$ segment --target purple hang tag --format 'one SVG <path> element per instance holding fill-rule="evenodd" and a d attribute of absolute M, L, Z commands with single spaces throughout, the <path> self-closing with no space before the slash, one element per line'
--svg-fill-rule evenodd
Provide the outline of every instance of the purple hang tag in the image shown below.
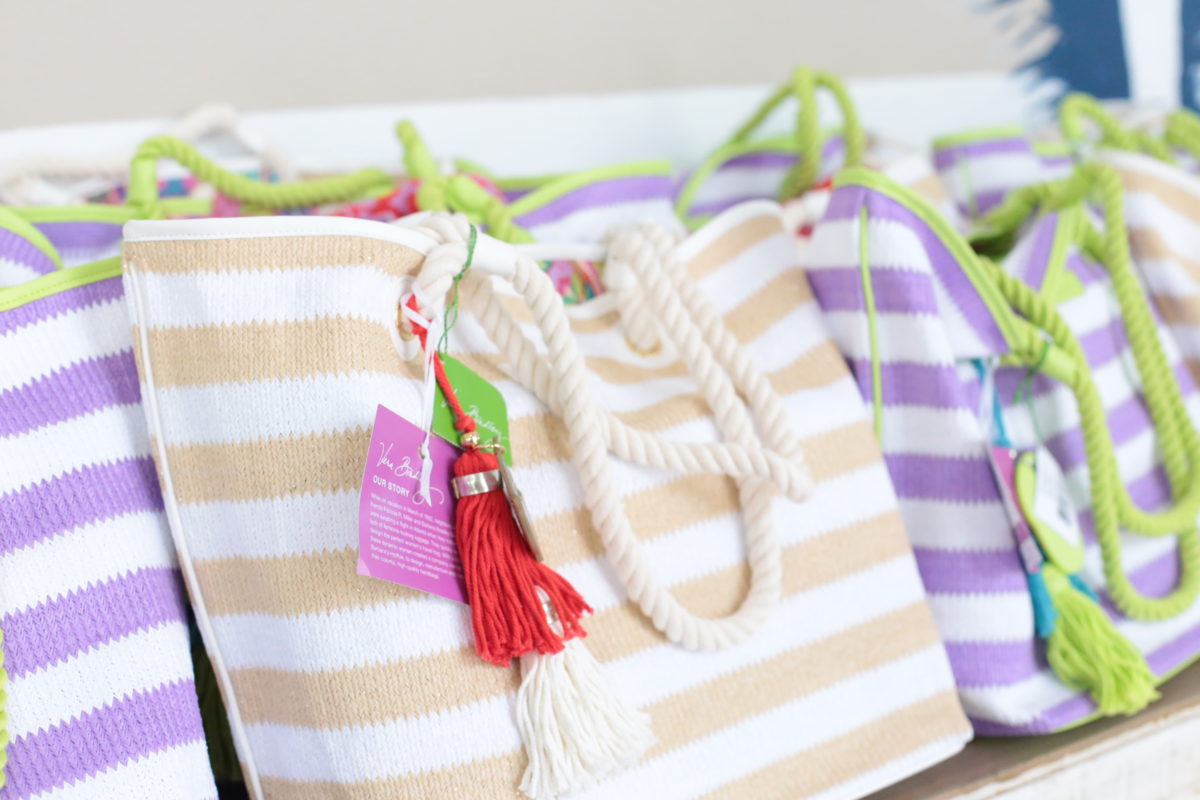
<path fill-rule="evenodd" d="M 420 497 L 418 488 L 421 465 L 419 449 L 425 435 L 420 428 L 380 405 L 375 419 L 360 492 L 358 574 L 381 579 L 460 602 L 467 603 L 464 580 L 454 536 L 454 498 L 451 491 L 452 468 L 459 455 L 458 448 L 435 436 L 430 438 L 429 447 L 434 462 L 428 503 Z"/>

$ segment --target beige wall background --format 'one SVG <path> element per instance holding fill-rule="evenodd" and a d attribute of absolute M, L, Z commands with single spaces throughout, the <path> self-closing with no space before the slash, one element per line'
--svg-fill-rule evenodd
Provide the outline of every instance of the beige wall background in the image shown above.
<path fill-rule="evenodd" d="M 173 115 L 208 101 L 225 101 L 245 110 L 324 105 L 643 89 L 691 85 L 756 83 L 780 81 L 793 63 L 809 63 L 849 76 L 992 70 L 1011 67 L 1016 56 L 998 37 L 995 19 L 976 12 L 977 0 L 580 0 L 192 0 L 0 0 L 0 127 Z"/>

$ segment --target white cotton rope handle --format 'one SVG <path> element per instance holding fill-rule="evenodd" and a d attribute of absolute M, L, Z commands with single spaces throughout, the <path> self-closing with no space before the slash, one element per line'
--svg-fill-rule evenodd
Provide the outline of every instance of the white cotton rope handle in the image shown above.
<path fill-rule="evenodd" d="M 725 618 L 700 618 L 683 607 L 666 586 L 656 578 L 629 523 L 608 459 L 613 434 L 628 426 L 607 424 L 587 391 L 584 361 L 578 350 L 560 298 L 549 279 L 533 261 L 522 256 L 512 268 L 512 285 L 528 304 L 545 341 L 548 356 L 530 359 L 531 344 L 494 294 L 486 278 L 463 279 L 464 303 L 482 299 L 481 323 L 507 357 L 515 355 L 516 378 L 539 394 L 548 405 L 558 406 L 569 433 L 572 459 L 580 474 L 587 503 L 610 560 L 628 594 L 668 639 L 690 649 L 710 651 L 738 644 L 759 629 L 782 596 L 782 558 L 771 512 L 775 481 L 742 470 L 737 478 L 746 526 L 747 559 L 751 570 L 751 587 L 739 608 Z M 671 329 L 683 356 L 704 390 L 724 435 L 739 434 L 743 441 L 722 443 L 700 451 L 720 462 L 719 454 L 763 452 L 763 443 L 757 440 L 745 406 L 738 404 L 730 375 L 714 368 L 714 354 L 693 324 Z M 417 279 L 429 297 L 444 297 L 454 275 L 465 260 L 466 221 L 445 216 L 428 220 L 428 232 L 446 243 L 431 251 Z M 671 442 L 639 432 L 627 440 L 646 446 L 644 454 L 667 469 L 685 472 L 688 465 L 678 462 Z M 781 477 L 793 496 L 805 496 L 811 483 L 798 448 L 789 460 L 769 451 L 765 453 L 787 466 Z M 681 294 L 668 282 L 656 282 L 652 306 L 673 309 L 673 320 L 683 304 Z M 777 441 L 788 442 L 781 432 L 767 433 Z M 711 472 L 730 475 L 716 464 Z"/>
<path fill-rule="evenodd" d="M 717 443 L 688 443 L 661 438 L 628 425 L 612 413 L 600 412 L 605 438 L 615 456 L 639 465 L 688 474 L 724 474 L 732 478 L 759 477 L 772 481 L 790 500 L 803 501 L 811 490 L 811 479 L 802 461 L 794 458 L 799 451 L 798 440 L 787 433 L 789 424 L 772 385 L 747 356 L 717 314 L 703 301 L 693 280 L 687 279 L 686 268 L 676 259 L 677 283 L 688 291 L 688 302 L 705 321 L 705 335 L 716 337 L 718 358 L 733 372 L 742 395 L 749 397 L 753 408 L 764 417 L 760 422 L 774 431 L 786 456 L 760 443 L 747 446 L 735 442 Z M 498 344 L 513 374 L 559 416 L 563 413 L 554 372 L 501 304 L 488 281 L 467 281 L 463 288 L 467 292 L 481 292 L 484 296 L 479 312 L 481 323 Z M 480 236 L 475 260 L 482 272 L 489 267 L 479 258 L 488 244 L 497 245 L 496 240 Z M 516 256 L 510 249 L 508 258 L 497 254 L 497 260 L 505 262 L 495 274 L 510 276 Z M 673 252 L 674 240 L 660 228 L 658 242 L 665 252 Z M 439 225 L 450 224 L 441 236 L 461 236 L 443 215 Z M 449 279 L 443 276 L 435 291 L 449 286 Z"/>
<path fill-rule="evenodd" d="M 638 261 L 643 282 L 651 286 L 668 279 L 672 282 L 686 310 L 681 315 L 676 304 L 670 308 L 677 316 L 674 322 L 664 320 L 661 325 L 669 330 L 675 325 L 688 325 L 701 336 L 712 350 L 716 359 L 731 375 L 742 398 L 750 405 L 771 448 L 787 457 L 802 455 L 802 448 L 798 437 L 793 434 L 779 394 L 770 379 L 746 353 L 745 349 L 702 293 L 687 271 L 687 266 L 679 255 L 677 237 L 660 225 L 648 222 L 614 240 L 610 256 Z M 663 269 L 652 269 L 653 264 L 660 264 Z M 660 295 L 663 290 L 655 288 L 655 293 Z"/>
<path fill-rule="evenodd" d="M 789 499 L 799 501 L 806 498 L 812 487 L 807 472 L 802 466 L 772 450 L 757 445 L 749 447 L 737 442 L 715 443 L 681 442 L 663 438 L 631 426 L 610 412 L 599 412 L 603 436 L 614 456 L 638 465 L 685 474 L 723 474 L 734 479 L 756 477 L 771 481 Z M 473 281 L 464 285 L 464 292 L 482 294 L 482 309 L 477 311 L 481 324 L 497 344 L 515 378 L 527 387 L 559 417 L 565 414 L 554 369 L 525 337 L 520 327 L 495 296 L 492 287 L 484 281 Z"/>
<path fill-rule="evenodd" d="M 811 490 L 811 479 L 802 461 L 794 458 L 799 449 L 798 440 L 787 433 L 789 425 L 774 388 L 744 352 L 718 315 L 700 299 L 698 287 L 688 278 L 685 267 L 679 266 L 680 284 L 689 291 L 689 301 L 706 320 L 705 335 L 723 335 L 715 349 L 722 362 L 728 364 L 743 397 L 749 397 L 762 426 L 773 428 L 782 445 L 779 451 L 759 443 L 747 446 L 736 442 L 714 443 L 679 442 L 659 437 L 628 425 L 612 413 L 600 412 L 605 438 L 614 456 L 643 466 L 689 474 L 723 474 L 735 479 L 757 476 L 771 481 L 791 500 L 802 501 Z M 497 298 L 490 282 L 469 282 L 463 289 L 484 294 L 483 302 L 475 304 L 481 323 L 499 346 L 511 372 L 560 417 L 563 411 L 553 370 Z M 674 243 L 669 233 L 660 229 L 659 243 L 673 253 Z"/>
<path fill-rule="evenodd" d="M 636 274 L 622 259 L 609 252 L 606 256 L 604 275 L 605 289 L 614 296 L 627 344 L 631 350 L 644 355 L 654 354 L 660 349 L 661 343 L 654 314 Z"/>
<path fill-rule="evenodd" d="M 36 184 L 40 181 L 76 181 L 94 179 L 115 182 L 127 177 L 133 152 L 83 155 L 36 154 L 0 162 L 0 205 L 30 205 L 35 203 Z M 237 112 L 233 107 L 225 104 L 208 104 L 194 109 L 164 132 L 170 135 L 191 142 L 213 135 L 227 134 L 236 138 L 265 169 L 278 175 L 282 181 L 295 180 L 298 172 L 276 147 L 258 141 L 241 130 Z M 63 202 L 82 198 L 65 198 Z"/>
<path fill-rule="evenodd" d="M 607 259 L 605 273 L 607 290 L 616 294 L 622 325 L 626 327 L 630 348 L 648 350 L 658 347 L 657 319 L 649 311 L 642 287 L 646 281 L 653 281 L 660 276 L 658 269 L 641 279 L 627 262 L 631 258 L 639 258 L 660 265 L 673 282 L 687 309 L 686 323 L 691 323 L 713 350 L 717 359 L 732 375 L 742 397 L 749 402 L 762 427 L 779 438 L 773 448 L 784 455 L 799 452 L 799 440 L 792 434 L 778 394 L 770 380 L 753 361 L 713 307 L 705 298 L 678 253 L 680 236 L 656 223 L 645 223 L 633 229 L 626 228 L 617 236 L 610 237 L 612 248 L 599 248 L 604 254 L 594 253 L 595 246 L 582 256 L 592 260 Z M 527 245 L 520 250 L 536 260 L 547 260 L 557 257 L 553 246 Z M 615 275 L 616 285 L 611 282 Z"/>

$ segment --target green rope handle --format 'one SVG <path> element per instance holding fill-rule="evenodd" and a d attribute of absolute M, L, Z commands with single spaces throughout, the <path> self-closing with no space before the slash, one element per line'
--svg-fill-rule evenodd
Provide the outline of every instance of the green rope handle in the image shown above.
<path fill-rule="evenodd" d="M 771 145 L 777 145 L 780 150 L 792 146 L 794 140 L 789 136 L 779 136 L 768 140 L 752 141 L 729 141 L 712 152 L 692 171 L 676 196 L 674 208 L 677 217 L 693 229 L 707 220 L 707 217 L 696 217 L 691 214 L 697 196 L 704 183 L 725 163 L 744 154 L 760 151 Z"/>
<path fill-rule="evenodd" d="M 1183 398 L 1164 353 L 1149 305 L 1133 270 L 1127 238 L 1119 174 L 1106 164 L 1085 164 L 1067 179 L 1018 190 L 984 220 L 994 225 L 1010 223 L 1019 210 L 1035 207 L 1060 208 L 1087 195 L 1082 190 L 1090 188 L 1099 196 L 1105 223 L 1104 232 L 1098 231 L 1081 216 L 1077 236 L 1082 247 L 1105 265 L 1117 296 L 1175 503 L 1164 511 L 1149 513 L 1137 507 L 1121 479 L 1103 405 L 1080 343 L 1052 305 L 1036 291 L 989 259 L 981 259 L 1009 304 L 1031 324 L 1020 329 L 1023 340 L 1015 343 L 1013 357 L 1029 365 L 1042 358 L 1046 334 L 1061 357 L 1045 359 L 1046 372 L 1070 386 L 1081 417 L 1096 531 L 1109 590 L 1116 605 L 1127 617 L 1144 620 L 1160 620 L 1178 615 L 1192 604 L 1200 590 L 1200 541 L 1195 524 L 1200 507 L 1200 437 L 1187 412 Z M 1179 585 L 1165 597 L 1146 597 L 1131 584 L 1123 568 L 1120 539 L 1121 528 L 1146 536 L 1176 536 L 1181 564 Z"/>
<path fill-rule="evenodd" d="M 1200 160 L 1200 117 L 1188 109 L 1177 109 L 1168 116 L 1163 136 L 1164 142 L 1169 146 L 1185 150 L 1195 159 Z"/>
<path fill-rule="evenodd" d="M 405 170 L 410 178 L 419 179 L 423 181 L 442 177 L 436 161 L 413 123 L 407 120 L 403 120 L 396 124 L 395 134 L 402 147 Z"/>
<path fill-rule="evenodd" d="M 861 127 L 854 104 L 841 80 L 830 73 L 816 71 L 806 66 L 799 66 L 795 70 L 791 81 L 778 88 L 731 137 L 730 143 L 745 143 L 784 100 L 794 96 L 798 103 L 795 136 L 798 161 L 786 177 L 781 190 L 781 198 L 785 199 L 801 193 L 813 185 L 820 168 L 821 148 L 819 105 L 817 101 L 817 89 L 823 89 L 832 94 L 842 116 L 847 151 L 846 166 L 855 166 L 861 163 L 865 149 L 865 134 Z"/>
<path fill-rule="evenodd" d="M 1132 266 L 1121 195 L 1122 189 L 1119 176 L 1112 167 L 1097 163 L 1080 166 L 1070 178 L 1021 190 L 1010 201 L 1018 208 L 1030 208 L 1030 197 L 1040 198 L 1039 205 L 1052 209 L 1082 201 L 1092 193 L 1098 194 L 1105 221 L 1103 234 L 1081 218 L 1075 238 L 1087 253 L 1106 266 L 1111 278 L 1138 371 L 1146 387 L 1152 419 L 1158 424 L 1171 419 L 1174 415 L 1185 421 L 1189 420 L 1184 403 L 1160 342 L 1152 312 Z M 1013 218 L 1007 202 L 995 212 L 997 217 Z M 1163 445 L 1164 456 L 1176 448 L 1178 441 L 1174 437 Z M 1165 392 L 1151 391 L 1151 382 L 1162 382 Z M 1188 435 L 1196 437 L 1196 432 L 1189 422 Z M 1151 517 L 1158 515 L 1137 518 L 1142 525 Z"/>
<path fill-rule="evenodd" d="M 1080 93 L 1071 93 L 1063 100 L 1059 109 L 1059 121 L 1064 137 L 1076 145 L 1085 140 L 1084 120 L 1089 119 L 1099 127 L 1101 135 L 1098 141 L 1100 145 L 1144 154 L 1168 163 L 1176 163 L 1173 148 L 1182 149 L 1200 161 L 1200 116 L 1189 109 L 1177 109 L 1168 115 L 1161 138 L 1148 133 L 1123 127 L 1094 97 Z"/>
<path fill-rule="evenodd" d="M 1063 208 L 1085 199 L 1091 187 L 1087 170 L 1078 166 L 1070 175 L 1059 180 L 1030 185 L 1009 193 L 1000 204 L 982 217 L 980 223 L 983 228 L 999 231 L 1016 231 L 1039 208 Z"/>
<path fill-rule="evenodd" d="M 370 167 L 342 176 L 274 184 L 252 179 L 229 171 L 199 153 L 192 145 L 172 136 L 162 135 L 145 140 L 139 147 L 131 162 L 127 204 L 147 217 L 163 216 L 163 211 L 158 193 L 157 163 L 159 159 L 170 159 L 180 164 L 201 180 L 212 185 L 221 193 L 245 203 L 264 208 L 293 208 L 324 203 L 346 201 L 394 189 L 394 181 L 385 171 Z"/>
<path fill-rule="evenodd" d="M 846 167 L 861 164 L 866 147 L 866 138 L 853 102 L 842 81 L 832 74 L 813 70 L 806 66 L 797 66 L 790 80 L 776 89 L 733 134 L 724 144 L 711 153 L 689 177 L 677 198 L 676 213 L 682 219 L 687 219 L 699 188 L 722 165 L 732 158 L 761 148 L 764 143 L 751 141 L 751 137 L 786 99 L 795 98 L 798 105 L 795 129 L 789 138 L 779 140 L 781 144 L 793 145 L 798 159 L 783 180 L 779 192 L 779 199 L 785 200 L 803 193 L 815 183 L 820 168 L 822 143 L 820 127 L 820 115 L 817 93 L 819 89 L 827 91 L 833 96 L 843 119 L 843 131 L 846 144 Z"/>
<path fill-rule="evenodd" d="M 1165 161 L 1173 160 L 1168 144 L 1146 132 L 1129 129 L 1123 126 L 1092 96 L 1081 93 L 1071 93 L 1064 98 L 1059 107 L 1059 123 L 1064 137 L 1077 148 L 1088 139 L 1084 129 L 1084 121 L 1088 119 L 1100 129 L 1099 145 L 1143 153 Z"/>
<path fill-rule="evenodd" d="M 397 123 L 396 135 L 402 146 L 405 170 L 410 177 L 420 180 L 421 184 L 417 191 L 417 204 L 421 210 L 452 211 L 466 214 L 471 222 L 485 226 L 492 237 L 511 243 L 527 243 L 535 241 L 531 233 L 514 222 L 512 214 L 505 202 L 488 192 L 474 180 L 465 175 L 444 176 L 416 128 L 409 120 Z"/>

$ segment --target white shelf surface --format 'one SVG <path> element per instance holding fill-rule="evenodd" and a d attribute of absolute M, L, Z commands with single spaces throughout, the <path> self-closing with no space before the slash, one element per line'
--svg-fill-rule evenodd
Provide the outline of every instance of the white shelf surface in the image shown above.
<path fill-rule="evenodd" d="M 343 171 L 365 166 L 398 167 L 400 151 L 392 130 L 399 119 L 413 119 L 435 155 L 469 157 L 504 175 L 543 174 L 635 160 L 667 159 L 683 167 L 693 165 L 725 139 L 769 92 L 769 86 L 736 86 L 633 92 L 583 96 L 553 96 L 431 103 L 353 106 L 242 113 L 241 120 L 246 135 L 279 147 L 298 167 L 313 171 Z M 935 136 L 981 127 L 1032 121 L 1038 114 L 1038 104 L 1025 93 L 1023 78 L 989 72 L 952 75 L 869 78 L 847 81 L 865 127 L 890 139 L 923 147 Z M 171 120 L 147 119 L 129 121 L 0 130 L 0 160 L 47 153 L 100 154 L 131 152 L 139 141 L 164 130 Z M 772 122 L 774 131 L 786 130 L 795 107 L 788 104 Z M 837 123 L 836 110 L 826 96 L 821 119 Z"/>

